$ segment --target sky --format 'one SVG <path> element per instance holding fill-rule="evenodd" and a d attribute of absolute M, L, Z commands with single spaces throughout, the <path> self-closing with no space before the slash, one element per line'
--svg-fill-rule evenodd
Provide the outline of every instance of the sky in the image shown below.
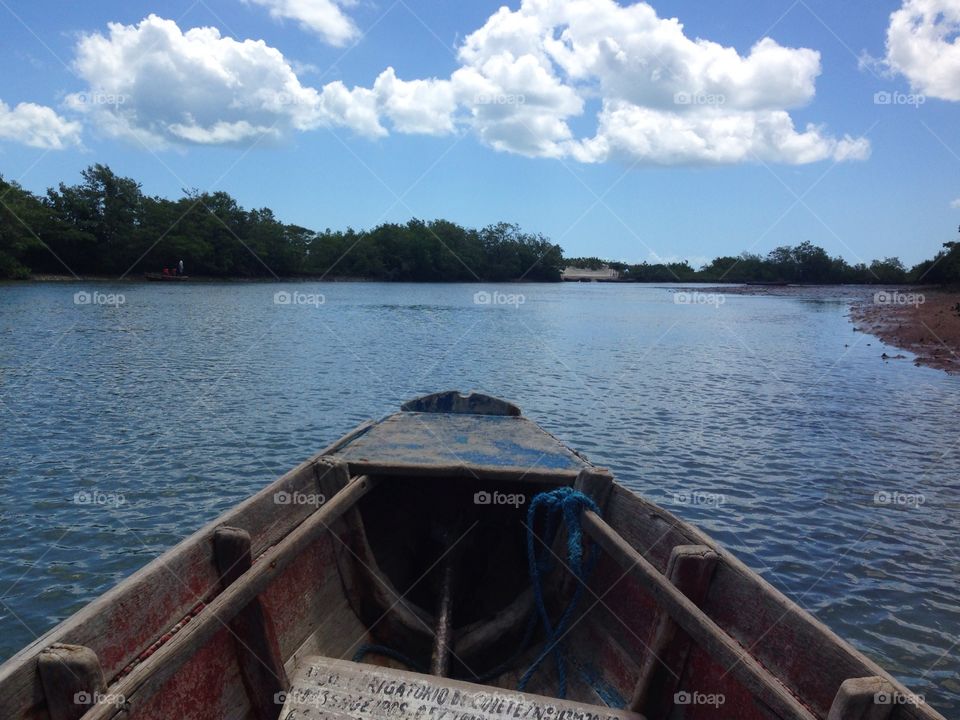
<path fill-rule="evenodd" d="M 7 70 L 0 77 L 0 175 L 38 193 L 61 182 L 79 183 L 81 169 L 98 162 L 141 182 L 145 193 L 175 198 L 186 188 L 227 191 L 246 207 L 271 207 L 281 220 L 320 230 L 371 227 L 383 222 L 445 218 L 474 228 L 506 220 L 558 242 L 568 256 L 597 256 L 631 262 L 687 259 L 697 266 L 716 256 L 758 252 L 808 240 L 853 263 L 896 255 L 909 265 L 934 255 L 960 229 L 960 0 L 787 0 L 704 2 L 700 0 L 517 0 L 506 5 L 482 0 L 190 0 L 98 2 L 0 0 L 0 61 Z"/>

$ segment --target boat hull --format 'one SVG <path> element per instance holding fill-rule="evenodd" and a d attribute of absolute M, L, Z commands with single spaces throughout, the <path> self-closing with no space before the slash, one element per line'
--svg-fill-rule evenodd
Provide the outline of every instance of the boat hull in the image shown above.
<path fill-rule="evenodd" d="M 394 643 L 419 652 L 430 643 L 433 607 L 418 601 L 398 564 L 411 557 L 392 525 L 387 537 L 374 526 L 393 514 L 401 519 L 416 509 L 451 508 L 468 520 L 488 517 L 481 493 L 538 492 L 572 485 L 596 498 L 603 511 L 591 527 L 607 527 L 623 542 L 619 553 L 601 551 L 581 607 L 565 641 L 570 701 L 620 709 L 635 704 L 640 675 L 655 677 L 639 708 L 649 717 L 730 718 L 827 718 L 845 680 L 870 677 L 906 698 L 908 690 L 702 532 L 622 486 L 527 419 L 517 416 L 450 414 L 445 420 L 409 410 L 359 427 L 212 522 L 72 616 L 0 666 L 0 716 L 17 720 L 50 717 L 57 700 L 38 672 L 44 653 L 58 643 L 89 648 L 103 675 L 102 700 L 84 718 L 211 720 L 262 716 L 246 652 L 258 642 L 277 664 L 273 675 L 294 678 L 308 657 L 352 659 L 364 645 Z M 512 589 L 496 617 L 457 628 L 454 657 L 485 670 L 510 653 L 496 640 L 508 637 L 515 647 L 519 620 L 528 617 L 531 601 Z M 689 643 L 664 612 L 664 593 L 636 571 L 642 562 L 684 590 L 708 622 L 741 649 L 743 657 L 735 663 L 719 659 L 708 642 Z M 253 564 L 234 581 L 224 579 L 221 541 L 226 527 L 248 533 Z M 678 549 L 693 547 L 710 560 L 709 571 L 697 582 L 678 573 Z M 485 683 L 511 690 L 540 648 L 533 647 L 512 666 Z M 555 668 L 548 662 L 527 687 L 527 692 L 553 697 L 559 683 Z M 894 708 L 896 718 L 941 718 L 927 705 L 905 703 Z M 774 678 L 777 692 L 768 696 L 752 687 L 744 665 Z M 568 597 L 577 581 L 567 573 L 549 586 L 558 604 Z M 432 435 L 422 429 L 425 420 L 434 434 L 447 431 L 451 445 L 426 447 Z M 651 648 L 661 642 L 665 627 L 673 639 L 651 664 Z M 463 563 L 479 578 L 492 557 Z M 398 668 L 398 663 L 368 656 L 367 661 Z M 243 582 L 260 583 L 243 596 Z M 541 453 L 547 466 L 534 462 Z"/>
<path fill-rule="evenodd" d="M 144 278 L 149 281 L 160 281 L 164 282 L 173 281 L 173 282 L 180 281 L 185 281 L 189 279 L 189 276 L 183 275 L 165 275 L 161 273 L 145 273 Z"/>

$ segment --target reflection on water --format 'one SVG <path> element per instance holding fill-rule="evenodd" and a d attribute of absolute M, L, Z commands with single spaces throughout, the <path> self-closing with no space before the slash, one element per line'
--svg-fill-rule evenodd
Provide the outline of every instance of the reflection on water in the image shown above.
<path fill-rule="evenodd" d="M 959 379 L 903 361 L 883 363 L 879 341 L 851 330 L 842 296 L 822 292 L 808 299 L 725 295 L 722 302 L 677 304 L 671 289 L 626 285 L 401 285 L 346 284 L 10 285 L 0 286 L 0 513 L 0 629 L 0 656 L 11 653 L 192 531 L 363 420 L 390 412 L 412 396 L 442 389 L 474 389 L 509 398 L 552 432 L 614 471 L 624 483 L 700 525 L 783 591 L 904 681 L 945 714 L 960 710 L 960 660 L 952 648 L 960 634 L 960 547 L 955 518 L 960 507 L 960 465 L 955 452 Z M 122 294 L 124 303 L 74 303 L 75 292 Z M 513 303 L 474 302 L 480 290 L 514 296 Z M 313 294 L 315 302 L 275 302 L 276 292 Z"/>

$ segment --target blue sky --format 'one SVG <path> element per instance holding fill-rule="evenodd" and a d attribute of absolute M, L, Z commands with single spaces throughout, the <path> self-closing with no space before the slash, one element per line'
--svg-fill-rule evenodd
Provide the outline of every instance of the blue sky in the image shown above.
<path fill-rule="evenodd" d="M 227 190 L 247 207 L 272 207 L 281 219 L 315 228 L 368 227 L 384 221 L 442 217 L 475 227 L 506 219 L 551 237 L 570 255 L 594 255 L 630 261 L 688 258 L 696 264 L 714 256 L 809 240 L 853 262 L 895 255 L 910 264 L 933 255 L 960 224 L 960 142 L 957 103 L 960 99 L 960 0 L 704 2 L 689 0 L 653 0 L 658 18 L 678 18 L 682 31 L 606 0 L 576 0 L 560 11 L 547 0 L 512 1 L 491 25 L 501 3 L 367 0 L 346 4 L 325 0 L 74 3 L 2 0 L 4 72 L 0 91 L 0 173 L 32 190 L 78 181 L 81 168 L 98 161 L 142 182 L 145 192 L 176 198 L 184 187 Z M 266 47 L 239 61 L 227 39 L 263 41 Z M 765 36 L 776 42 L 769 54 L 749 60 L 753 46 Z M 637 44 L 623 29 L 629 16 L 646 34 Z M 216 28 L 220 35 L 184 40 L 191 28 Z M 373 87 L 389 66 L 399 83 Z M 568 56 L 550 47 L 571 32 Z M 291 103 L 257 107 L 279 93 Z M 535 21 L 547 34 L 515 30 Z M 877 92 L 893 93 L 891 104 L 876 104 Z M 338 80 L 346 96 L 324 89 Z M 422 95 L 404 94 L 420 79 Z"/>

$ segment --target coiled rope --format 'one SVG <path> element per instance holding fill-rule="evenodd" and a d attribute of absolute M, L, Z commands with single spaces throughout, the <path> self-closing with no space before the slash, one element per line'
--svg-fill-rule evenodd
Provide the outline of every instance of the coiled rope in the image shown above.
<path fill-rule="evenodd" d="M 600 514 L 599 508 L 590 497 L 569 487 L 564 487 L 536 495 L 529 505 L 527 523 L 527 555 L 537 614 L 543 626 L 546 638 L 543 649 L 520 679 L 517 689 L 522 691 L 547 658 L 552 655 L 556 664 L 559 688 L 557 698 L 566 698 L 567 682 L 565 636 L 597 559 L 597 548 L 593 545 L 585 565 L 581 519 L 584 509 Z M 554 565 L 552 547 L 562 519 L 565 525 L 567 537 L 567 564 L 577 580 L 576 587 L 568 604 L 555 624 L 551 622 L 544 598 L 544 580 Z M 535 530 L 541 510 L 543 511 L 543 533 L 538 537 Z"/>
<path fill-rule="evenodd" d="M 545 635 L 544 647 L 517 683 L 521 692 L 551 654 L 556 662 L 558 681 L 557 698 L 565 699 L 567 690 L 567 664 L 565 636 L 597 559 L 597 547 L 593 545 L 585 564 L 581 518 L 585 509 L 599 514 L 599 508 L 590 497 L 569 487 L 562 487 L 554 490 L 537 494 L 530 503 L 527 515 L 527 558 L 534 595 L 535 609 L 516 653 L 501 665 L 482 675 L 468 678 L 474 682 L 482 682 L 501 675 L 529 645 L 539 620 L 543 626 Z M 570 600 L 556 624 L 551 622 L 544 597 L 544 581 L 554 567 L 552 547 L 562 520 L 565 526 L 567 537 L 567 565 L 578 581 Z M 413 659 L 394 649 L 382 645 L 366 644 L 359 647 L 353 658 L 354 662 L 361 662 L 367 654 L 375 654 L 391 658 L 419 672 L 426 672 L 425 668 Z M 538 536 L 535 529 L 539 521 L 543 526 L 543 533 Z"/>

